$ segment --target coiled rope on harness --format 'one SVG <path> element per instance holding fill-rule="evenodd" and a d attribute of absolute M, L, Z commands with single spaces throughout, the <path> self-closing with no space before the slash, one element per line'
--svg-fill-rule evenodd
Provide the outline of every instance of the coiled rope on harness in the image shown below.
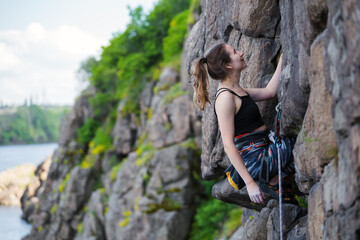
<path fill-rule="evenodd" d="M 280 128 L 281 107 L 281 103 L 279 102 L 275 109 L 276 109 L 277 115 L 276 128 L 276 132 L 277 130 L 275 141 L 275 145 L 277 145 L 278 166 L 278 170 L 279 186 L 279 212 L 280 220 L 279 218 L 280 224 L 280 240 L 283 240 L 283 228 L 282 209 L 282 191 L 281 172 L 281 168 L 280 149 L 281 145 Z"/>

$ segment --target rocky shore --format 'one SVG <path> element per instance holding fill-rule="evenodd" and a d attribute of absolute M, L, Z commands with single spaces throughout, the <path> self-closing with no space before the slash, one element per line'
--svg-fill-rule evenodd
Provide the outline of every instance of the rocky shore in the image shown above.
<path fill-rule="evenodd" d="M 39 178 L 34 173 L 40 168 L 33 165 L 35 164 L 26 163 L 7 170 L 0 173 L 0 206 L 14 206 L 21 207 L 20 199 L 24 193 L 26 188 L 31 188 L 35 190 L 39 185 Z M 46 178 L 48 170 L 51 160 L 51 155 L 46 158 L 46 160 L 39 166 L 42 166 L 43 177 Z"/>

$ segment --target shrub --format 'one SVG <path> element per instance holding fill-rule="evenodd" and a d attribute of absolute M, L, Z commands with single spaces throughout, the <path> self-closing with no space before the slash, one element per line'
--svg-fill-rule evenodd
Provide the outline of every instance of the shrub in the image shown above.
<path fill-rule="evenodd" d="M 211 192 L 212 185 L 217 181 L 213 180 L 214 181 L 201 181 L 205 189 L 205 196 L 200 200 L 198 208 L 192 224 L 192 228 L 189 240 L 215 239 L 219 236 L 222 231 L 226 235 L 230 234 L 236 226 L 241 224 L 240 219 L 241 213 L 238 206 L 225 203 L 212 197 Z M 230 223 L 224 223 L 227 218 Z"/>
<path fill-rule="evenodd" d="M 184 38 L 187 32 L 187 19 L 189 14 L 189 10 L 186 10 L 176 15 L 170 22 L 170 26 L 168 30 L 168 34 L 163 40 L 163 54 L 165 63 L 169 62 L 173 57 L 174 56 L 176 56 L 180 54 L 183 48 L 183 44 Z"/>
<path fill-rule="evenodd" d="M 87 119 L 83 126 L 77 130 L 77 140 L 79 143 L 86 144 L 90 142 L 94 136 L 95 134 L 96 129 L 100 126 L 100 123 L 98 121 L 91 119 Z"/>

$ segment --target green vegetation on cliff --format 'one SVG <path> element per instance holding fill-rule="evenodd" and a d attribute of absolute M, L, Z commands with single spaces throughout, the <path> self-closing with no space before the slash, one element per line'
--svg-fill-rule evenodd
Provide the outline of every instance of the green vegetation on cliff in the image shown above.
<path fill-rule="evenodd" d="M 192 227 L 192 228 L 189 240 L 216 239 L 228 239 L 237 229 L 241 225 L 241 221 L 242 209 L 238 206 L 222 202 L 211 195 L 211 188 L 217 182 L 214 180 L 212 181 L 201 181 L 204 187 L 204 195 L 199 199 L 199 203 Z"/>
<path fill-rule="evenodd" d="M 83 63 L 84 71 L 88 71 L 90 84 L 97 89 L 96 95 L 89 100 L 94 109 L 95 119 L 87 121 L 78 133 L 79 140 L 83 143 L 90 143 L 90 149 L 94 144 L 99 146 L 106 145 L 106 149 L 111 148 L 109 124 L 114 122 L 107 120 L 111 111 L 113 115 L 119 102 L 121 103 L 118 109 L 123 116 L 130 114 L 139 115 L 140 111 L 138 97 L 148 81 L 157 81 L 163 68 L 169 66 L 180 72 L 180 62 L 184 39 L 187 33 L 188 25 L 193 23 L 192 12 L 200 12 L 200 0 L 163 0 L 158 3 L 148 15 L 144 15 L 141 8 L 130 9 L 131 22 L 123 33 L 115 34 L 109 45 L 103 48 L 103 52 L 100 59 L 94 62 L 94 58 L 90 58 Z M 211 186 L 215 182 L 204 182 L 205 194 L 198 200 L 198 209 L 193 222 L 190 239 L 215 239 L 220 236 L 227 238 L 241 225 L 242 210 L 237 206 L 224 203 L 211 196 Z M 139 157 L 136 163 L 140 167 L 151 158 L 155 150 L 151 142 L 141 138 L 136 148 Z M 163 100 L 165 104 L 178 97 L 187 93 L 181 89 L 179 82 L 172 86 L 166 85 L 152 89 L 156 95 L 160 91 L 168 91 Z M 160 208 L 175 210 L 181 208 L 179 204 L 164 200 L 161 205 L 152 205 L 148 211 L 150 213 Z M 111 171 L 111 180 L 115 181 L 116 175 L 124 161 L 115 164 Z M 126 226 L 129 220 L 127 215 L 119 223 L 120 228 Z M 151 117 L 152 113 L 151 108 L 147 114 Z M 100 127 L 99 122 L 107 122 Z M 145 174 L 144 181 L 149 176 Z M 186 142 L 192 146 L 191 142 Z"/>
<path fill-rule="evenodd" d="M 131 21 L 124 32 L 115 34 L 108 46 L 104 46 L 99 60 L 90 57 L 82 62 L 78 72 L 88 78 L 90 85 L 96 88 L 96 94 L 88 99 L 94 111 L 94 119 L 89 120 L 78 130 L 78 141 L 84 144 L 88 144 L 92 141 L 97 145 L 105 145 L 107 149 L 112 147 L 109 145 L 110 135 L 109 128 L 98 131 L 102 122 L 112 114 L 110 123 L 114 123 L 114 112 L 116 118 L 117 106 L 121 101 L 121 115 L 134 114 L 139 116 L 140 110 L 138 98 L 146 83 L 150 81 L 156 81 L 160 71 L 165 66 L 172 66 L 175 68 L 180 68 L 180 56 L 182 49 L 184 39 L 187 32 L 187 21 L 189 13 L 190 0 L 162 0 L 157 3 L 149 14 L 145 15 L 140 7 L 130 10 Z"/>
<path fill-rule="evenodd" d="M 60 124 L 64 117 L 69 111 L 69 107 L 48 107 L 33 105 L 27 106 L 19 106 L 11 113 L 2 113 L 0 119 L 0 145 L 11 144 L 22 144 L 39 143 L 56 142 L 58 138 L 60 130 Z"/>
<path fill-rule="evenodd" d="M 96 117 L 103 118 L 120 100 L 124 101 L 123 113 L 139 113 L 139 107 L 137 98 L 147 81 L 151 80 L 154 70 L 164 59 L 168 61 L 181 52 L 183 40 L 186 33 L 186 22 L 182 19 L 189 14 L 187 10 L 189 4 L 189 0 L 168 0 L 164 1 L 160 1 L 148 15 L 144 14 L 141 7 L 130 9 L 131 22 L 123 33 L 115 34 L 114 38 L 110 40 L 110 44 L 102 49 L 101 59 L 91 65 L 90 84 L 96 87 L 98 93 L 89 101 L 94 108 Z M 93 62 L 93 57 L 88 60 Z"/>
<path fill-rule="evenodd" d="M 126 115 L 135 114 L 138 118 L 140 111 L 138 98 L 146 83 L 153 81 L 157 81 L 163 68 L 170 66 L 180 72 L 180 57 L 187 32 L 188 25 L 192 22 L 192 11 L 199 9 L 200 2 L 185 0 L 160 0 L 153 10 L 145 16 L 141 8 L 130 9 L 131 22 L 123 33 L 115 34 L 109 45 L 104 47 L 100 59 L 96 60 L 92 57 L 82 63 L 82 70 L 86 72 L 91 86 L 96 87 L 96 94 L 88 99 L 94 110 L 94 119 L 88 119 L 78 132 L 78 141 L 89 146 L 90 155 L 101 154 L 113 149 L 111 132 L 116 120 L 116 114 Z M 220 236 L 229 237 L 241 223 L 240 219 L 242 211 L 238 206 L 227 204 L 213 198 L 210 193 L 213 182 L 204 182 L 205 194 L 199 197 L 197 213 L 194 218 L 190 239 L 215 239 Z M 144 134 L 135 147 L 138 157 L 136 164 L 141 167 L 151 158 L 156 150 Z M 181 89 L 180 82 L 171 86 L 167 85 L 152 89 L 156 95 L 160 91 L 168 91 L 163 99 L 164 103 L 169 103 L 178 97 L 188 93 Z M 167 211 L 175 211 L 183 208 L 180 204 L 168 198 L 164 198 L 162 202 L 157 204 L 151 204 L 146 212 L 150 214 L 161 208 Z M 110 177 L 111 182 L 116 181 L 116 174 L 121 168 L 126 159 L 111 164 Z M 127 227 L 132 213 L 127 211 L 118 223 L 118 227 Z M 196 150 L 194 139 L 192 138 L 182 144 L 187 147 Z M 81 167 L 92 167 L 94 162 L 83 160 Z M 147 173 L 143 175 L 144 184 L 148 184 L 150 177 Z M 153 114 L 150 108 L 147 113 L 150 119 Z M 109 206 L 105 202 L 104 211 L 108 212 Z M 79 225 L 78 232 L 82 232 L 82 225 Z M 170 191 L 180 191 L 180 189 L 171 189 Z M 60 185 L 64 188 L 65 184 Z"/>

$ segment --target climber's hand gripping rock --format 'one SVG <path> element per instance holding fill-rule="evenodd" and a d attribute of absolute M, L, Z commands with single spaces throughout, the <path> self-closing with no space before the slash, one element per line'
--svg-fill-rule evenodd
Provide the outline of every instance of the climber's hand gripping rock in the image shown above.
<path fill-rule="evenodd" d="M 262 190 L 260 188 L 255 181 L 254 182 L 253 180 L 246 184 L 248 193 L 251 201 L 255 203 L 260 203 L 264 204 L 264 194 Z"/>

